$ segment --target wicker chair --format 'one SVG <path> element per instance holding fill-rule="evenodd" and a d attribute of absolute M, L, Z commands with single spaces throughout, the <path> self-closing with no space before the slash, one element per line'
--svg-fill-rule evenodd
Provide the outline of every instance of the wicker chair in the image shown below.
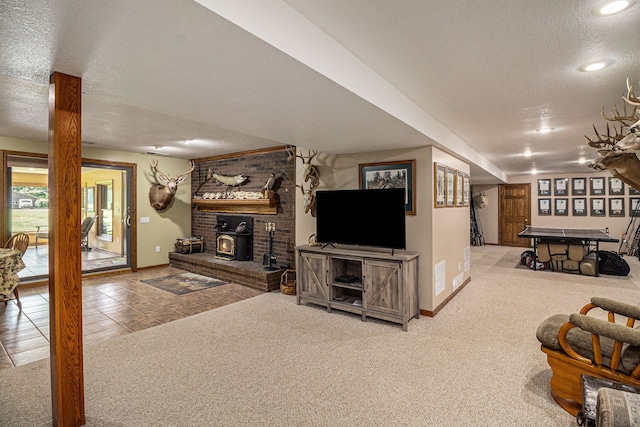
<path fill-rule="evenodd" d="M 4 247 L 7 248 L 16 249 L 21 252 L 21 257 L 23 257 L 29 245 L 29 236 L 25 233 L 17 233 L 9 239 L 6 243 Z M 18 306 L 21 310 L 22 306 L 19 297 L 19 292 L 17 286 L 13 291 Z M 9 300 L 7 296 L 1 295 L 0 300 L 7 304 Z"/>

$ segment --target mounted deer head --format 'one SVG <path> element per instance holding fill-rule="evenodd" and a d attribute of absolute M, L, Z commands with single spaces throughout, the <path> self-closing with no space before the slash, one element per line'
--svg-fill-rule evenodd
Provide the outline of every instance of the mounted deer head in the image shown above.
<path fill-rule="evenodd" d="M 315 156 L 317 156 L 318 152 L 314 150 L 310 150 L 308 156 L 300 155 L 296 154 L 296 148 L 291 146 L 287 147 L 288 159 L 289 161 L 297 157 L 301 159 L 303 163 L 303 174 L 304 182 L 307 182 L 311 179 L 319 180 L 319 173 L 316 165 L 312 164 L 311 162 Z"/>
<path fill-rule="evenodd" d="M 597 153 L 601 155 L 587 166 L 598 171 L 608 170 L 614 177 L 619 179 L 635 189 L 640 190 L 640 161 L 635 153 L 620 151 L 601 150 Z"/>
<path fill-rule="evenodd" d="M 152 185 L 149 194 L 150 205 L 156 210 L 163 210 L 167 208 L 173 199 L 177 189 L 178 185 L 186 180 L 188 175 L 193 171 L 195 166 L 193 161 L 189 161 L 189 169 L 184 173 L 177 175 L 175 179 L 161 172 L 157 168 L 158 161 L 154 159 L 151 163 L 151 167 L 156 177 L 162 184 L 158 183 Z"/>
<path fill-rule="evenodd" d="M 315 178 L 311 178 L 311 183 L 309 189 L 305 189 L 304 184 L 299 185 L 293 180 L 285 173 L 285 175 L 290 182 L 297 187 L 300 188 L 303 196 L 305 213 L 309 213 L 309 211 L 314 218 L 315 216 L 315 209 L 316 197 L 314 191 L 319 185 L 319 180 Z"/>

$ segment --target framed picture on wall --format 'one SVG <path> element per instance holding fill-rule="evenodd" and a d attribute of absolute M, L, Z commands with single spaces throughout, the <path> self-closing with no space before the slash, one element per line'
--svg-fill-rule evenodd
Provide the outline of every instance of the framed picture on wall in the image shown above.
<path fill-rule="evenodd" d="M 438 163 L 434 163 L 434 205 L 436 208 L 445 207 L 446 187 L 446 167 L 443 165 Z"/>
<path fill-rule="evenodd" d="M 455 206 L 456 188 L 455 189 L 456 179 L 456 170 L 450 167 L 447 167 L 446 178 L 447 185 L 446 194 L 446 206 L 449 207 Z"/>
<path fill-rule="evenodd" d="M 456 200 L 455 205 L 458 206 L 463 206 L 463 202 L 464 182 L 464 173 L 461 171 L 457 171 L 456 174 Z"/>
<path fill-rule="evenodd" d="M 591 216 L 598 216 L 596 217 L 606 216 L 605 207 L 605 199 L 603 198 L 592 198 L 590 199 L 591 203 Z"/>
<path fill-rule="evenodd" d="M 586 178 L 572 178 L 572 195 L 577 196 L 582 195 L 586 195 Z"/>
<path fill-rule="evenodd" d="M 633 187 L 629 186 L 629 195 L 640 195 L 640 191 L 636 189 Z"/>
<path fill-rule="evenodd" d="M 538 195 L 541 196 L 550 196 L 551 194 L 551 179 L 539 179 L 538 182 Z"/>
<path fill-rule="evenodd" d="M 624 202 L 624 198 L 609 198 L 609 217 L 624 217 L 625 215 Z"/>
<path fill-rule="evenodd" d="M 630 215 L 631 217 L 635 217 L 640 216 L 640 197 L 630 197 L 629 199 L 630 211 Z"/>
<path fill-rule="evenodd" d="M 603 177 L 591 177 L 590 180 L 590 195 L 604 195 L 605 193 L 605 178 Z"/>
<path fill-rule="evenodd" d="M 610 195 L 624 195 L 625 193 L 624 188 L 624 184 L 619 178 L 613 177 L 608 177 L 609 196 Z"/>
<path fill-rule="evenodd" d="M 470 204 L 470 175 L 466 173 L 464 173 L 463 190 L 463 206 L 469 206 Z"/>
<path fill-rule="evenodd" d="M 551 210 L 551 199 L 549 198 L 539 198 L 538 201 L 538 215 L 542 216 L 546 216 L 551 215 L 552 211 Z"/>
<path fill-rule="evenodd" d="M 556 198 L 554 199 L 555 205 L 554 214 L 558 216 L 567 216 L 568 214 L 568 199 L 566 198 Z"/>
<path fill-rule="evenodd" d="M 555 179 L 554 180 L 554 195 L 557 196 L 567 196 L 568 194 L 568 178 L 557 178 Z"/>
<path fill-rule="evenodd" d="M 573 216 L 587 216 L 587 199 L 585 198 L 573 198 L 572 200 Z"/>
<path fill-rule="evenodd" d="M 415 197 L 416 191 L 415 164 L 416 160 L 404 160 L 402 161 L 396 161 L 372 163 L 359 165 L 360 173 L 360 189 L 367 189 L 390 188 L 403 188 L 405 191 L 405 213 L 409 215 L 416 215 L 416 201 Z"/>

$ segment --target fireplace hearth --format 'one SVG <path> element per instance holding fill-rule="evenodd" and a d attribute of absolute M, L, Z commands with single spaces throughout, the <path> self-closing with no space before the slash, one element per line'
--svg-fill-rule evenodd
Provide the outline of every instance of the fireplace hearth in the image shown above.
<path fill-rule="evenodd" d="M 245 216 L 218 216 L 216 228 L 215 251 L 216 258 L 227 260 L 246 261 L 251 261 L 253 258 L 253 218 Z"/>

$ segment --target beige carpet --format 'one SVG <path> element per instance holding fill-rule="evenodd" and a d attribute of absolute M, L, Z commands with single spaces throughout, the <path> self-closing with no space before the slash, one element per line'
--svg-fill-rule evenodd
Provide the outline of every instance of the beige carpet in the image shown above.
<path fill-rule="evenodd" d="M 552 401 L 549 390 L 550 371 L 534 335 L 537 325 L 552 313 L 577 311 L 595 294 L 638 304 L 640 300 L 640 267 L 635 259 L 628 259 L 633 268 L 630 277 L 603 276 L 596 278 L 516 268 L 521 249 L 490 246 L 472 248 L 472 281 L 434 318 L 423 317 L 412 320 L 406 333 L 398 325 L 376 320 L 362 322 L 358 316 L 327 311 L 313 306 L 296 306 L 294 297 L 273 292 L 86 348 L 85 354 L 85 385 L 87 426 L 549 426 L 573 427 L 575 420 Z M 43 361 L 0 371 L 0 426 L 51 426 L 48 361 Z"/>

